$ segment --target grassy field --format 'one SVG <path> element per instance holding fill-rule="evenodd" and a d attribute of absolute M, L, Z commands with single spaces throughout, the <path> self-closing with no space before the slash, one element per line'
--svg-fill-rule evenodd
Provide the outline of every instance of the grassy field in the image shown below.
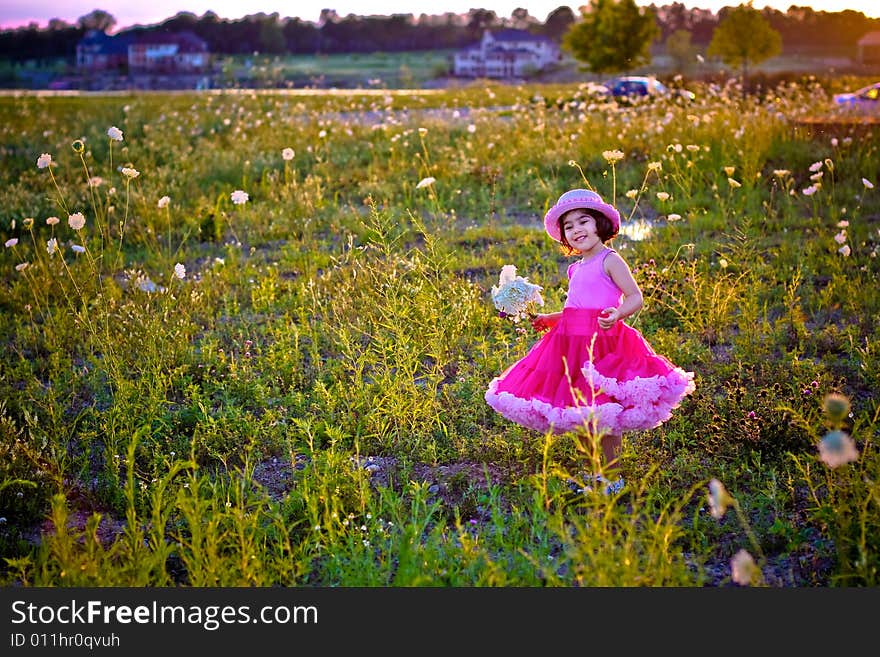
<path fill-rule="evenodd" d="M 807 139 L 792 122 L 828 104 L 828 92 L 817 81 L 782 86 L 764 99 L 742 98 L 737 88 L 698 87 L 695 105 L 599 106 L 579 86 L 476 86 L 435 93 L 316 94 L 234 93 L 0 97 L 2 160 L 0 331 L 5 355 L 0 364 L 0 544 L 3 584 L 30 586 L 676 586 L 863 587 L 880 583 L 880 520 L 878 262 L 880 215 L 877 140 L 830 133 Z M 566 478 L 598 464 L 571 436 L 540 435 L 503 420 L 482 399 L 488 381 L 527 350 L 537 336 L 528 328 L 499 318 L 488 293 L 506 263 L 543 287 L 548 311 L 562 307 L 568 262 L 542 230 L 541 217 L 560 192 L 589 185 L 620 206 L 624 227 L 613 245 L 629 262 L 645 296 L 645 308 L 628 321 L 668 358 L 695 374 L 696 390 L 659 429 L 625 436 L 623 467 L 628 486 L 620 495 L 572 494 Z"/>

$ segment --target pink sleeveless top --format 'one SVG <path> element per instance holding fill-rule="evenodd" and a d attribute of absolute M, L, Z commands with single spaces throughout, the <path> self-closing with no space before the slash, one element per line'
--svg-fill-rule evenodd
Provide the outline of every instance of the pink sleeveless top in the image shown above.
<path fill-rule="evenodd" d="M 604 260 L 614 250 L 606 247 L 604 251 L 598 254 L 585 263 L 579 260 L 571 264 L 568 269 L 569 284 L 568 295 L 564 304 L 564 308 L 591 309 L 603 309 L 607 307 L 617 307 L 622 299 L 622 292 L 604 270 Z"/>

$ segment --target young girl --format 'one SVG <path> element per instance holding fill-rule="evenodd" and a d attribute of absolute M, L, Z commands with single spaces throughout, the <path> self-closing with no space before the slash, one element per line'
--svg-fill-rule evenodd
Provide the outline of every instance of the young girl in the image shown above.
<path fill-rule="evenodd" d="M 544 226 L 550 237 L 561 243 L 565 254 L 582 256 L 568 267 L 569 291 L 562 312 L 535 315 L 531 326 L 545 333 L 523 358 L 492 380 L 485 395 L 486 402 L 504 417 L 535 431 L 561 433 L 575 431 L 590 454 L 590 440 L 600 439 L 607 474 L 616 473 L 623 432 L 655 428 L 670 418 L 672 410 L 695 389 L 692 372 L 687 372 L 656 353 L 638 331 L 622 321 L 642 308 L 643 296 L 624 258 L 604 244 L 619 233 L 620 213 L 593 191 L 578 188 L 564 193 L 544 217 Z M 623 477 L 604 479 L 605 493 L 615 493 L 623 489 Z M 592 476 L 598 482 L 604 481 L 600 475 Z"/>

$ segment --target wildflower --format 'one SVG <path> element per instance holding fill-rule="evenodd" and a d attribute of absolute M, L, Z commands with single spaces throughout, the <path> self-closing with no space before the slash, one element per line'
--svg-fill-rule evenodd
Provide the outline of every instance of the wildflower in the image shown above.
<path fill-rule="evenodd" d="M 662 163 L 659 161 L 653 161 L 648 163 L 647 167 L 648 171 L 660 171 L 662 168 Z"/>
<path fill-rule="evenodd" d="M 624 155 L 623 151 L 617 150 L 607 150 L 603 152 L 603 157 L 609 164 L 614 165 L 619 161 L 623 159 Z"/>
<path fill-rule="evenodd" d="M 53 237 L 47 241 L 47 252 L 50 256 L 54 254 L 58 248 L 57 239 Z"/>
<path fill-rule="evenodd" d="M 869 180 L 865 178 L 862 178 L 862 182 L 865 188 L 868 189 L 872 189 L 874 188 L 874 184 Z"/>
<path fill-rule="evenodd" d="M 544 301 L 541 295 L 542 287 L 531 283 L 524 277 L 516 275 L 516 267 L 512 265 L 504 265 L 501 269 L 498 285 L 492 287 L 491 291 L 493 304 L 500 312 L 500 317 L 510 317 L 514 323 L 518 322 L 521 318 L 527 314 L 531 305 L 544 306 Z"/>
<path fill-rule="evenodd" d="M 160 208 L 164 208 L 168 206 L 171 200 L 169 196 L 165 195 L 160 198 L 157 203 L 157 207 Z"/>
<path fill-rule="evenodd" d="M 724 258 L 720 258 L 719 261 L 719 266 L 722 268 L 727 268 L 729 264 L 727 260 Z"/>
<path fill-rule="evenodd" d="M 5 242 L 5 246 L 6 248 L 10 248 L 16 246 L 18 243 L 18 238 L 10 238 Z"/>
<path fill-rule="evenodd" d="M 657 192 L 656 195 L 657 199 L 661 201 L 662 202 L 668 200 L 670 196 L 667 192 Z"/>
<path fill-rule="evenodd" d="M 627 191 L 625 195 L 627 199 L 634 200 L 637 196 L 639 191 L 635 189 L 631 189 Z"/>
<path fill-rule="evenodd" d="M 705 60 L 703 56 L 699 54 L 697 54 L 696 57 L 697 61 L 702 64 L 703 62 L 704 64 Z"/>
<path fill-rule="evenodd" d="M 851 253 L 851 249 L 849 245 L 846 244 L 844 245 L 838 249 L 838 252 L 845 257 L 848 257 Z"/>
<path fill-rule="evenodd" d="M 98 188 L 103 182 L 103 179 L 99 176 L 94 176 L 89 178 L 88 183 L 90 187 Z"/>
<path fill-rule="evenodd" d="M 813 173 L 815 173 L 819 171 L 822 167 L 824 163 L 821 161 L 816 161 L 809 166 L 809 171 Z"/>
<path fill-rule="evenodd" d="M 824 175 L 824 171 L 820 171 L 810 176 L 810 180 L 815 181 L 813 182 L 820 181 Z"/>
<path fill-rule="evenodd" d="M 231 200 L 234 204 L 239 205 L 247 203 L 249 199 L 248 193 L 241 190 L 235 190 L 230 194 Z"/>
<path fill-rule="evenodd" d="M 735 167 L 733 166 L 724 166 L 723 169 L 726 175 L 729 177 L 733 175 L 735 171 Z"/>
<path fill-rule="evenodd" d="M 71 248 L 75 253 L 80 254 L 85 252 L 85 247 L 77 244 L 72 244 Z"/>
<path fill-rule="evenodd" d="M 840 232 L 835 235 L 833 239 L 839 244 L 844 244 L 846 241 L 847 237 L 846 232 L 845 230 L 841 230 Z"/>
<path fill-rule="evenodd" d="M 851 406 L 849 399 L 845 396 L 838 393 L 830 393 L 823 399 L 823 408 L 829 419 L 835 422 L 842 422 L 846 417 L 850 411 Z"/>
<path fill-rule="evenodd" d="M 110 139 L 116 141 L 123 141 L 123 133 L 118 127 L 113 126 L 108 129 L 107 134 Z"/>
<path fill-rule="evenodd" d="M 181 280 L 185 278 L 186 274 L 186 270 L 184 265 L 180 263 L 176 263 L 174 267 L 174 273 L 175 277 Z"/>
<path fill-rule="evenodd" d="M 419 181 L 417 185 L 416 184 L 416 189 L 432 186 L 437 180 L 433 177 L 426 177 Z"/>
<path fill-rule="evenodd" d="M 58 217 L 53 216 L 46 218 L 46 224 L 52 226 L 57 225 L 60 221 Z"/>
<path fill-rule="evenodd" d="M 697 152 L 701 149 L 698 145 L 692 144 L 688 144 L 686 147 L 687 150 L 691 152 Z"/>
<path fill-rule="evenodd" d="M 23 224 L 25 228 L 30 229 L 32 228 L 34 223 L 34 219 L 31 217 L 27 217 L 23 220 Z"/>
<path fill-rule="evenodd" d="M 25 262 L 18 264 L 14 267 L 17 272 L 21 272 L 23 271 L 29 266 L 29 262 Z"/>
<path fill-rule="evenodd" d="M 739 188 L 741 187 L 741 183 L 734 179 L 729 177 L 727 180 L 729 184 L 732 188 Z"/>
<path fill-rule="evenodd" d="M 753 578 L 756 573 L 757 567 L 751 554 L 744 549 L 740 549 L 731 560 L 731 576 L 733 581 L 737 584 L 745 586 L 751 583 Z"/>
<path fill-rule="evenodd" d="M 474 134 L 476 132 L 477 128 L 475 124 L 469 124 L 467 128 L 467 130 L 470 134 Z"/>
<path fill-rule="evenodd" d="M 676 213 L 671 213 L 667 215 L 667 221 L 668 221 L 672 222 L 681 220 L 681 215 Z"/>
<path fill-rule="evenodd" d="M 126 177 L 130 179 L 135 178 L 139 176 L 139 171 L 133 168 L 129 167 L 123 167 L 120 172 Z"/>
<path fill-rule="evenodd" d="M 781 178 L 785 177 L 790 175 L 790 170 L 784 169 L 775 169 L 773 172 L 774 175 Z"/>
<path fill-rule="evenodd" d="M 576 161 L 572 159 L 568 161 L 568 165 L 574 167 L 578 166 Z"/>
<path fill-rule="evenodd" d="M 725 513 L 728 506 L 733 502 L 733 498 L 729 494 L 723 484 L 717 479 L 712 479 L 709 483 L 708 501 L 712 517 L 718 519 L 722 518 Z"/>
<path fill-rule="evenodd" d="M 820 184 L 816 183 L 802 190 L 802 194 L 806 196 L 811 196 L 817 192 L 820 188 Z"/>
<path fill-rule="evenodd" d="M 824 161 L 825 166 L 831 171 L 835 170 L 834 169 L 833 161 L 831 159 L 827 158 Z"/>
<path fill-rule="evenodd" d="M 836 226 L 841 228 L 845 228 L 849 226 L 849 222 L 846 220 L 840 220 L 836 225 Z"/>
<path fill-rule="evenodd" d="M 69 215 L 68 219 L 68 223 L 71 229 L 78 231 L 84 227 L 85 223 L 85 219 L 81 211 L 73 214 Z"/>
<path fill-rule="evenodd" d="M 825 464 L 832 468 L 835 468 L 841 465 L 858 460 L 859 454 L 852 438 L 845 432 L 841 430 L 833 430 L 826 434 L 821 440 L 818 446 L 820 458 Z"/>
<path fill-rule="evenodd" d="M 295 153 L 293 149 L 288 147 L 282 150 L 282 156 L 283 160 L 288 161 L 293 160 Z"/>
<path fill-rule="evenodd" d="M 37 162 L 37 167 L 41 169 L 49 167 L 52 163 L 52 156 L 47 153 L 43 153 L 38 157 Z"/>
<path fill-rule="evenodd" d="M 323 129 L 319 132 L 318 137 L 322 139 L 325 138 L 326 138 L 327 134 L 326 130 Z"/>

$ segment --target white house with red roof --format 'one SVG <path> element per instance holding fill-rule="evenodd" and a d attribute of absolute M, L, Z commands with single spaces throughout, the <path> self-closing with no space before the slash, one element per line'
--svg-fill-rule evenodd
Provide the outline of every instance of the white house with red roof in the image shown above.
<path fill-rule="evenodd" d="M 524 77 L 542 71 L 561 60 L 561 51 L 559 45 L 547 38 L 524 30 L 512 29 L 486 30 L 480 42 L 455 54 L 453 64 L 453 75 L 464 77 L 511 78 Z"/>

